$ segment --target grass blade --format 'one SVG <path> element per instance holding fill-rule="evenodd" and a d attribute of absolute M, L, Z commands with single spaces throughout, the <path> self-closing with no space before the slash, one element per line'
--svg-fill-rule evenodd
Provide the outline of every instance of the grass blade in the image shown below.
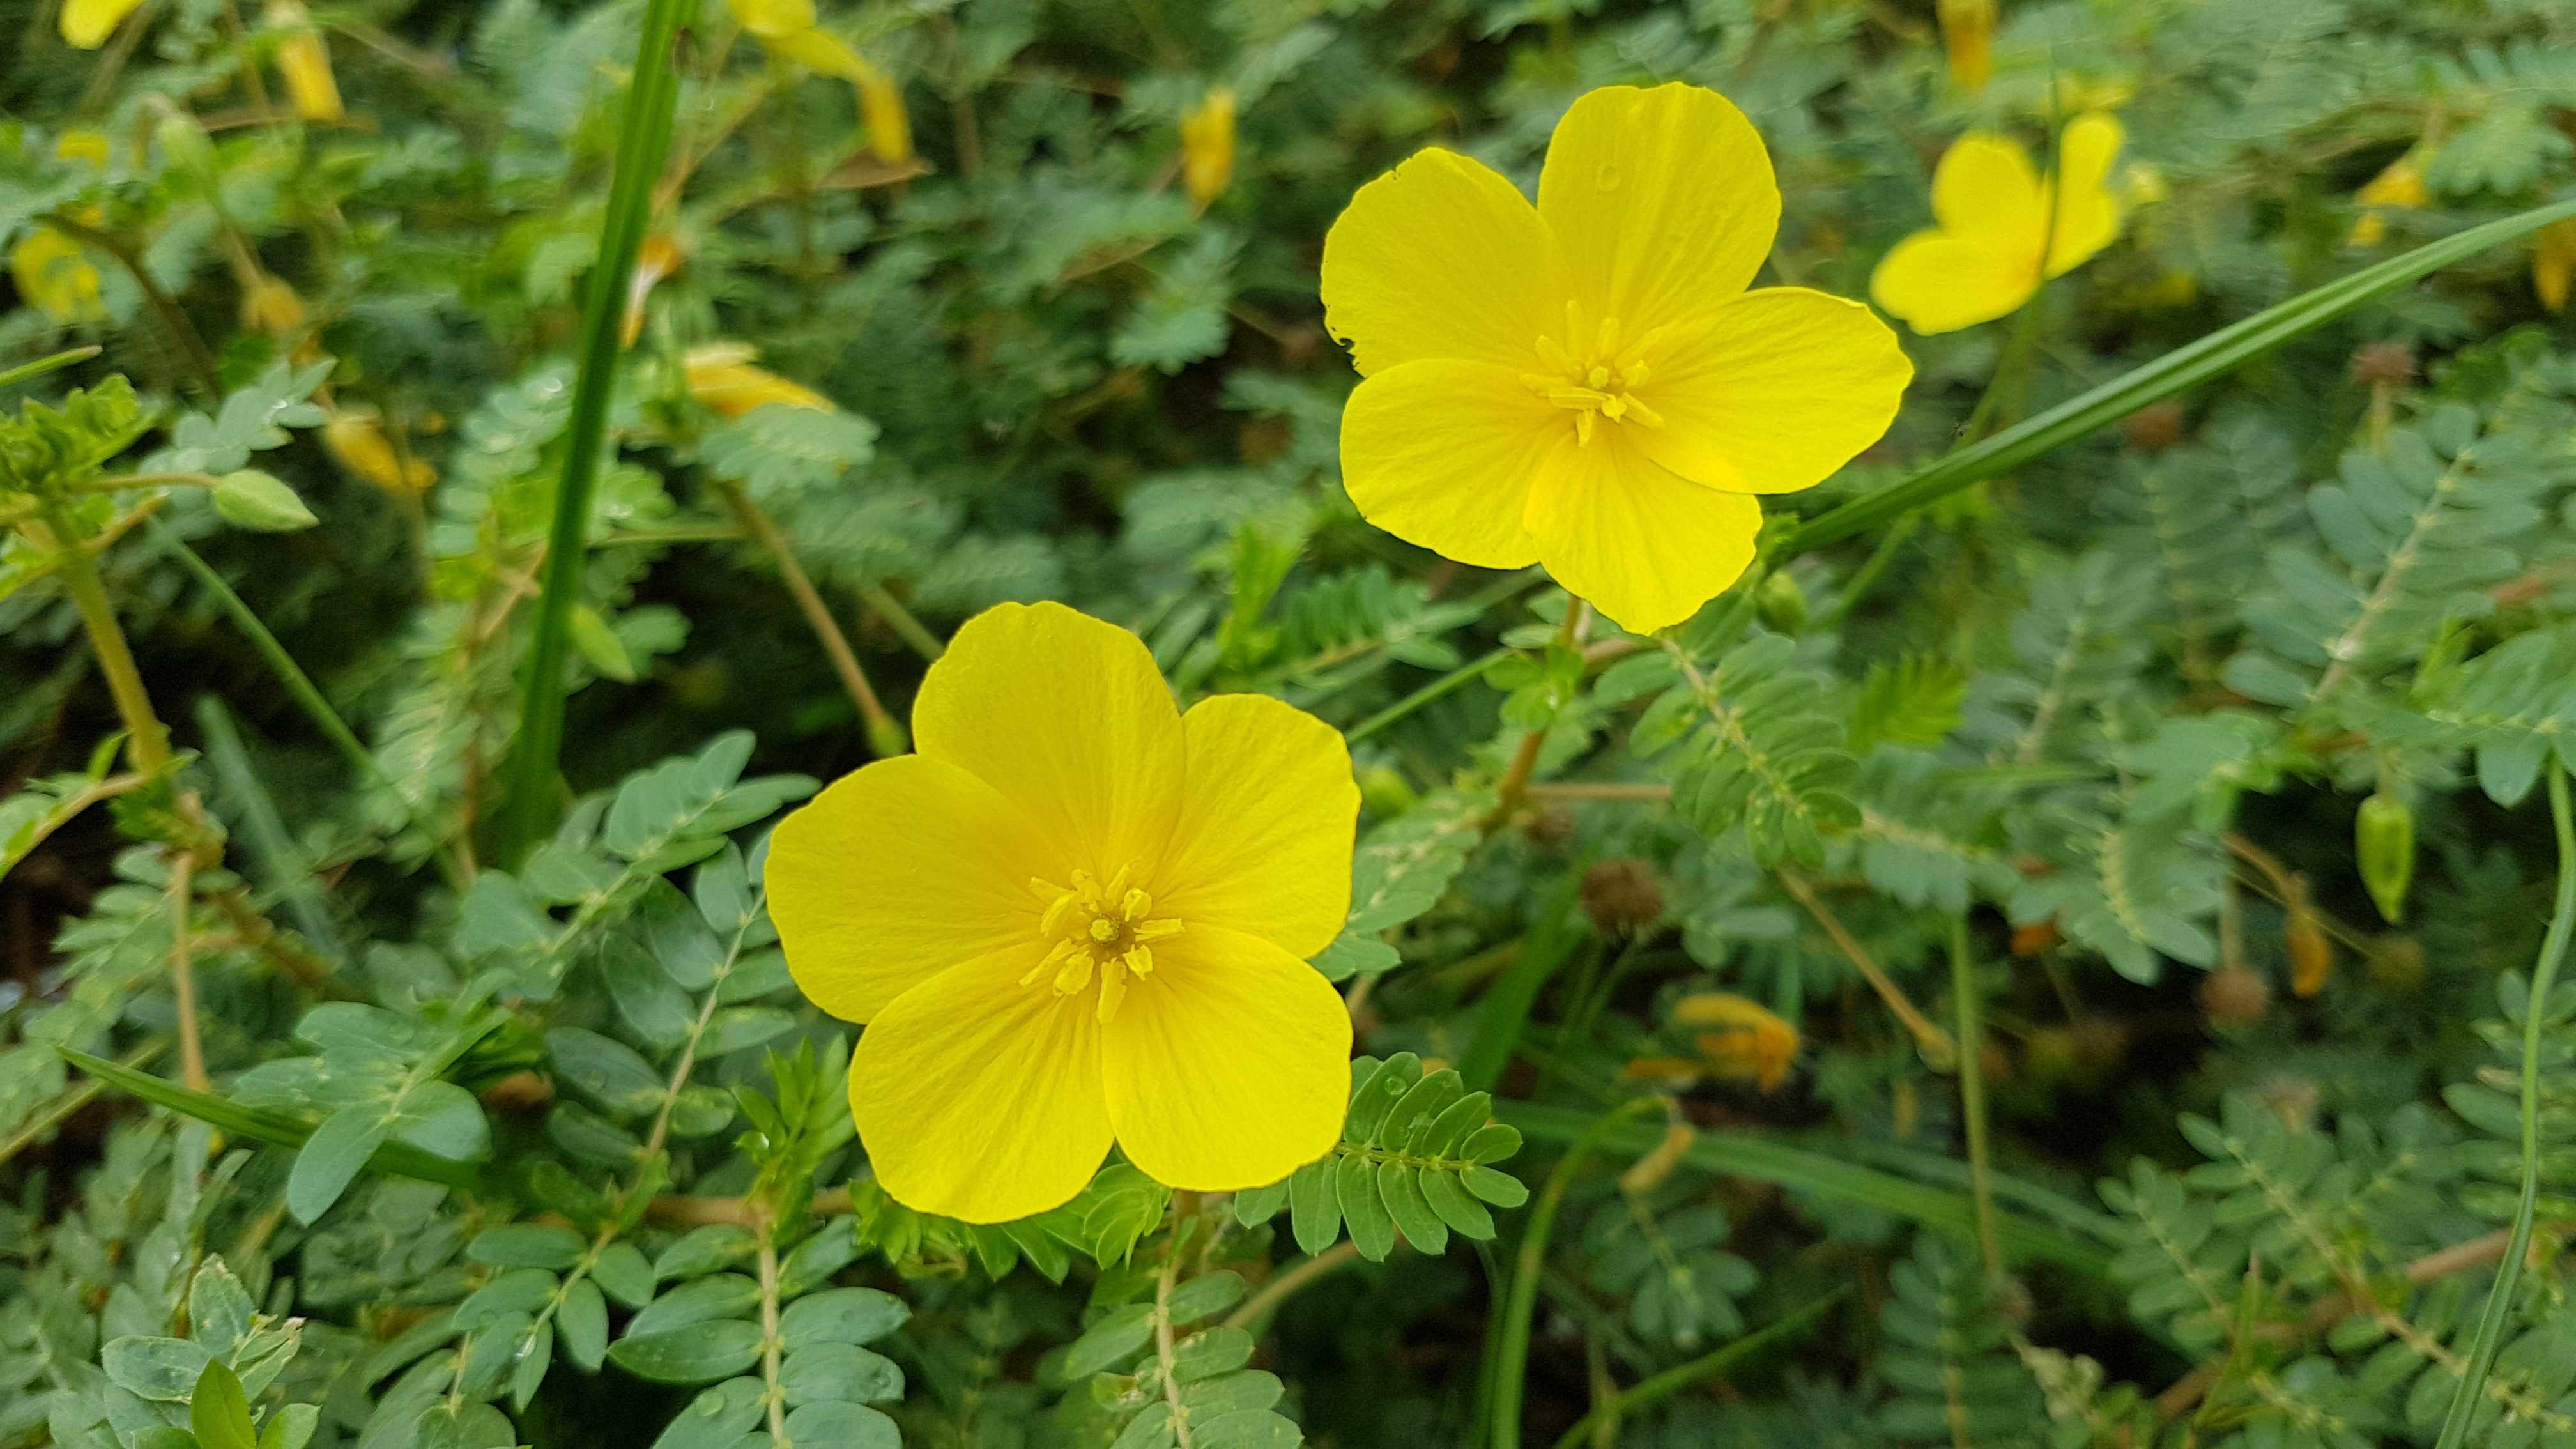
<path fill-rule="evenodd" d="M 584 572 L 587 532 L 621 346 L 620 324 L 631 277 L 650 216 L 653 188 L 668 148 L 679 81 L 672 55 L 677 34 L 696 0 L 648 0 L 634 75 L 630 84 L 598 255 L 587 288 L 580 363 L 533 633 L 525 664 L 520 721 L 505 771 L 507 793 L 502 859 L 513 862 L 548 831 L 555 817 L 570 627 Z"/>
<path fill-rule="evenodd" d="M 2024 464 L 2139 409 L 2213 379 L 2365 303 L 2453 263 L 2576 214 L 2576 201 L 2564 201 L 2473 227 L 2333 281 L 2202 338 L 2009 429 L 1947 455 L 1897 483 L 1846 503 L 1795 527 L 1780 554 L 1785 558 L 1871 529 L 1913 509 Z"/>

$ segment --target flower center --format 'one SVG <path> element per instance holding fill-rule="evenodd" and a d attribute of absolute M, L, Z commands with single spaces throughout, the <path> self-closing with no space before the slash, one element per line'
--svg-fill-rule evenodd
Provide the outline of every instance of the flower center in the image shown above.
<path fill-rule="evenodd" d="M 1545 371 L 1522 374 L 1522 383 L 1553 405 L 1572 410 L 1579 444 L 1588 445 L 1601 418 L 1653 428 L 1664 427 L 1664 419 L 1634 394 L 1652 375 L 1647 356 L 1668 330 L 1659 326 L 1624 342 L 1618 318 L 1606 318 L 1588 327 L 1579 301 L 1566 304 L 1567 322 L 1564 339 L 1551 335 L 1539 337 L 1534 348 Z"/>
<path fill-rule="evenodd" d="M 1174 936 L 1184 928 L 1180 919 L 1154 918 L 1152 896 L 1130 885 L 1131 870 L 1124 866 L 1104 885 L 1086 871 L 1073 871 L 1070 887 L 1032 878 L 1030 888 L 1045 905 L 1038 927 L 1040 936 L 1051 943 L 1045 956 L 1019 983 L 1026 988 L 1051 978 L 1051 989 L 1058 998 L 1079 994 L 1098 978 L 1097 1020 L 1105 1025 L 1115 1016 L 1132 977 L 1148 976 L 1155 967 L 1150 943 Z"/>

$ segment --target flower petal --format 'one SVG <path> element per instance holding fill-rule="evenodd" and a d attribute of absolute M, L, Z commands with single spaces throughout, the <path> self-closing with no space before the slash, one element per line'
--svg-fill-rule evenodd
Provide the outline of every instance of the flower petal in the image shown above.
<path fill-rule="evenodd" d="M 1259 695 L 1220 695 L 1197 702 L 1183 717 L 1189 762 L 1179 823 L 1155 886 L 1159 913 L 1183 920 L 1185 934 L 1209 924 L 1262 938 L 1302 961 L 1338 936 L 1348 912 L 1358 793 L 1347 748 L 1339 731 L 1282 701 Z"/>
<path fill-rule="evenodd" d="M 1646 455 L 1686 479 L 1734 493 L 1782 493 L 1814 486 L 1881 437 L 1894 418 L 1912 369 L 1892 330 L 1861 304 L 1807 289 L 1773 288 L 1748 292 L 1720 306 L 1676 346 L 1656 356 L 1652 382 L 1639 393 L 1665 421 L 1660 429 L 1637 428 L 1628 434 Z"/>
<path fill-rule="evenodd" d="M 1487 363 L 1455 360 L 1413 361 L 1366 378 L 1350 397 L 1343 413 L 1340 441 L 1345 486 L 1364 517 L 1380 528 L 1459 562 L 1491 568 L 1517 568 L 1535 561 L 1537 549 L 1521 522 L 1535 465 L 1553 436 L 1572 434 L 1571 414 L 1545 403 L 1520 382 L 1520 373 Z"/>
<path fill-rule="evenodd" d="M 1936 166 L 1932 189 L 1932 209 L 1942 228 L 1959 236 L 2012 237 L 2018 247 L 2035 253 L 2046 226 L 2047 199 L 2039 175 L 2026 150 L 2012 139 L 1991 133 L 1973 132 L 1963 135 L 1946 150 Z"/>
<path fill-rule="evenodd" d="M 1597 434 L 1592 446 L 1578 446 L 1570 436 L 1555 449 L 1532 496 L 1528 527 L 1540 541 L 1542 562 L 1556 580 L 1626 630 L 1643 634 L 1687 618 L 1733 583 L 1750 563 L 1763 514 L 1755 497 L 1708 488 L 1667 471 L 1637 451 L 1624 428 Z"/>
<path fill-rule="evenodd" d="M 2057 163 L 2060 182 L 2046 272 L 2052 278 L 2076 267 L 2109 244 L 2118 234 L 2121 210 L 2105 184 L 2125 136 L 2119 120 L 2099 112 L 2076 117 L 2062 132 Z"/>
<path fill-rule="evenodd" d="M 1353 363 L 1364 377 L 1403 363 L 1428 358 L 1475 358 L 1523 371 L 1532 365 L 1536 340 L 1551 329 L 1561 330 L 1568 287 L 1554 241 L 1530 204 L 1509 181 L 1483 164 L 1445 149 L 1423 150 L 1359 190 L 1327 235 L 1320 271 L 1328 332 L 1353 348 Z"/>
<path fill-rule="evenodd" d="M 998 953 L 952 967 L 898 996 L 860 1035 L 848 1079 L 854 1120 L 878 1180 L 897 1201 L 915 1210 L 981 1223 L 1007 1221 L 1058 1207 L 1079 1193 L 1100 1166 L 1112 1137 L 1101 1072 L 1100 1036 L 1089 995 L 1066 997 L 1016 984 L 1037 954 L 1034 950 Z"/>
<path fill-rule="evenodd" d="M 1766 257 L 1776 232 L 1782 202 L 1770 160 L 1757 131 L 1739 109 L 1716 92 L 1690 85 L 1670 84 L 1651 89 L 1623 86 L 1598 88 L 1576 100 L 1554 132 L 1542 173 L 1538 209 L 1558 240 L 1581 301 L 1593 319 L 1616 319 L 1629 337 L 1714 304 L 1746 288 Z"/>
<path fill-rule="evenodd" d="M 845 777 L 782 821 L 774 832 L 764 871 L 769 909 L 799 988 L 820 1007 L 847 1020 L 868 1022 L 908 988 L 961 961 L 1009 947 L 1044 945 L 1037 931 L 1040 902 L 1026 884 L 1034 876 L 1064 872 L 1026 816 L 976 776 L 941 760 L 913 754 L 872 763 Z"/>
<path fill-rule="evenodd" d="M 1105 881 L 1130 865 L 1148 874 L 1167 842 L 1180 797 L 1184 759 L 1179 711 L 1150 653 L 1136 634 L 1057 604 L 1002 604 L 967 621 L 927 672 L 912 718 L 918 752 L 967 769 L 1025 812 L 1052 846 L 1057 872 L 1085 868 Z M 1045 877 L 1065 885 L 1062 873 Z"/>
<path fill-rule="evenodd" d="M 1204 1191 L 1237 1190 L 1276 1182 L 1327 1152 L 1340 1135 L 1349 1092 L 1350 1017 L 1340 997 L 1315 969 L 1264 940 L 1223 929 L 1193 926 L 1157 950 L 1155 971 L 1133 983 L 1116 1017 L 1103 1029 L 1102 1052 L 1110 1114 L 1120 1147 L 1142 1172 L 1169 1186 Z"/>
<path fill-rule="evenodd" d="M 1997 248 L 1982 241 L 1929 229 L 1904 239 L 1880 261 L 1871 278 L 1871 298 L 1880 308 L 1904 321 L 1919 334 L 1944 333 L 2009 315 L 2035 295 L 2039 280 L 2035 254 Z"/>

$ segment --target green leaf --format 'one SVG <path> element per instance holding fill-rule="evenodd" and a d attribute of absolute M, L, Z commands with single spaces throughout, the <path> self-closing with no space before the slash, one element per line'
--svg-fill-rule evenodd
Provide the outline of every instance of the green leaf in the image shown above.
<path fill-rule="evenodd" d="M 757 1362 L 761 1351 L 761 1331 L 757 1325 L 737 1319 L 719 1319 L 658 1332 L 622 1338 L 608 1349 L 609 1360 L 629 1372 L 655 1381 L 681 1384 L 707 1382 L 737 1373 Z"/>
<path fill-rule="evenodd" d="M 329 1209 L 390 1135 L 390 1126 L 380 1105 L 364 1102 L 341 1108 L 323 1121 L 298 1153 L 287 1180 L 286 1205 L 299 1222 L 311 1224 Z"/>
<path fill-rule="evenodd" d="M 190 1400 L 190 1427 L 201 1449 L 257 1449 L 257 1439 L 249 1405 L 240 1380 L 229 1367 L 220 1362 L 209 1362 L 195 1384 Z"/>

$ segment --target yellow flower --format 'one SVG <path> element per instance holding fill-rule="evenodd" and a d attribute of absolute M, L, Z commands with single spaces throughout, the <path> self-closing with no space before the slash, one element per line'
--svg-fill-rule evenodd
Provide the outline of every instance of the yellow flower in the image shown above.
<path fill-rule="evenodd" d="M 1090 1180 L 1113 1141 L 1147 1176 L 1180 1189 L 1235 1190 L 1275 1182 L 1326 1152 L 1340 1134 L 1348 1086 L 1349 1016 L 1339 996 L 1304 959 L 1335 938 L 1346 915 L 1358 793 L 1341 736 L 1318 720 L 1268 696 L 1219 695 L 1179 712 L 1146 647 L 1134 634 L 1053 604 L 1002 605 L 967 623 L 926 675 L 912 717 L 919 753 L 873 763 L 846 777 L 778 826 L 764 867 L 771 911 L 799 987 L 827 1012 L 865 1024 L 849 1070 L 853 1115 L 880 1184 L 907 1207 L 982 1223 L 1018 1218 L 1066 1203 Z"/>
<path fill-rule="evenodd" d="M 851 83 L 857 93 L 870 151 L 889 164 L 901 165 L 914 158 L 909 121 L 899 86 L 880 68 L 863 58 L 843 39 L 818 27 L 813 0 L 730 0 L 734 19 L 771 51 L 821 73 L 837 76 Z"/>
<path fill-rule="evenodd" d="M 276 61 L 288 90 L 292 107 L 301 119 L 318 122 L 338 122 L 345 114 L 325 43 L 319 32 L 312 27 L 301 4 L 291 0 L 272 0 L 264 14 L 264 24 L 289 31 L 277 50 Z"/>
<path fill-rule="evenodd" d="M 18 296 L 61 324 L 104 317 L 100 275 L 84 254 L 80 244 L 51 227 L 36 224 L 10 250 L 10 266 Z"/>
<path fill-rule="evenodd" d="M 77 49 L 95 49 L 101 47 L 128 15 L 138 8 L 142 0 L 64 0 L 59 17 L 59 30 L 63 41 Z"/>
<path fill-rule="evenodd" d="M 2420 148 L 2398 158 L 2354 194 L 2355 204 L 2365 209 L 2347 239 L 2347 247 L 2363 248 L 2374 246 L 2385 238 L 2387 230 L 2386 212 L 2390 210 L 2420 210 L 2428 204 L 2429 197 L 2422 167 L 2428 154 Z"/>
<path fill-rule="evenodd" d="M 742 343 L 712 343 L 693 348 L 683 358 L 686 385 L 693 398 L 726 418 L 738 417 L 760 406 L 773 403 L 831 411 L 835 406 L 820 394 L 750 363 L 757 350 Z"/>
<path fill-rule="evenodd" d="M 385 492 L 397 495 L 424 492 L 436 482 L 436 471 L 419 459 L 404 460 L 374 417 L 362 412 L 336 413 L 323 427 L 322 438 L 326 451 L 353 475 Z"/>
<path fill-rule="evenodd" d="M 1236 99 L 1231 89 L 1221 87 L 1211 90 L 1200 104 L 1184 116 L 1181 125 L 1182 173 L 1185 189 L 1196 207 L 1203 209 L 1224 191 L 1233 171 L 1236 137 Z"/>
<path fill-rule="evenodd" d="M 1764 1007 L 1742 996 L 1720 993 L 1687 995 L 1677 1003 L 1673 1019 L 1680 1025 L 1714 1028 L 1696 1037 L 1697 1044 L 1716 1075 L 1754 1081 L 1765 1093 L 1776 1089 L 1785 1079 L 1801 1045 L 1798 1029 Z"/>
<path fill-rule="evenodd" d="M 272 274 L 260 272 L 245 286 L 239 307 L 240 323 L 247 329 L 282 337 L 295 331 L 303 325 L 306 310 L 292 287 Z"/>
<path fill-rule="evenodd" d="M 1745 290 L 1771 247 L 1781 202 L 1768 157 L 1751 123 L 1721 95 L 1692 86 L 1598 88 L 1577 100 L 1554 132 L 1534 207 L 1499 174 L 1457 153 L 1429 148 L 1361 189 L 1326 238 L 1321 282 L 1328 330 L 1351 346 L 1361 381 L 1342 416 L 1343 481 L 1363 516 L 1393 534 L 1467 564 L 1510 569 L 1536 562 L 1623 627 L 1643 632 L 1682 620 L 1735 581 L 1750 561 L 1762 514 L 1756 495 L 1805 489 L 1828 476 L 1885 432 L 1912 371 L 1890 330 L 1862 305 L 1801 288 Z"/>
<path fill-rule="evenodd" d="M 1881 260 L 1871 279 L 1872 300 L 1922 334 L 1946 332 L 2007 316 L 2032 299 L 2043 281 L 2075 268 L 2113 241 L 2120 228 L 2121 209 L 2106 181 L 2124 135 L 2118 120 L 2096 112 L 2072 120 L 2061 134 L 2058 177 L 2043 179 L 2020 144 L 1999 135 L 1977 132 L 1964 135 L 1943 154 L 1933 178 L 1932 207 L 1938 225 L 1905 238 Z"/>
<path fill-rule="evenodd" d="M 1952 80 L 1959 88 L 1972 94 L 1983 91 L 1992 75 L 1992 40 L 1996 22 L 1997 0 L 1939 0 L 1937 13 Z"/>
<path fill-rule="evenodd" d="M 77 161 L 96 168 L 106 168 L 111 158 L 111 142 L 106 134 L 95 130 L 73 129 L 65 131 L 58 139 L 54 149 L 55 159 Z"/>
<path fill-rule="evenodd" d="M 2553 223 L 2541 229 L 2535 236 L 2532 272 L 2534 290 L 2547 310 L 2554 313 L 2564 310 L 2570 294 L 2571 276 L 2576 276 L 2576 218 Z"/>

